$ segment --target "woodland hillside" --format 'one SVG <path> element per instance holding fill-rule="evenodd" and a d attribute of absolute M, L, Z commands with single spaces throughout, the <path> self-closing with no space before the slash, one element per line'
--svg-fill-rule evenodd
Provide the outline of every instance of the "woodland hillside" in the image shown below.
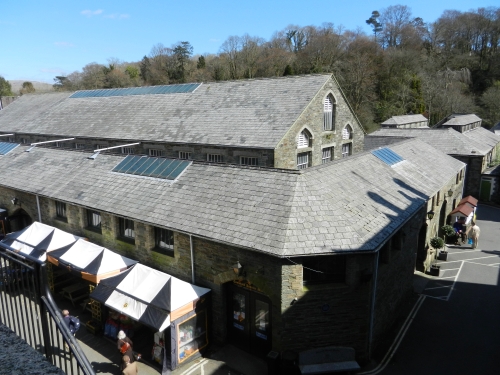
<path fill-rule="evenodd" d="M 277 32 L 268 40 L 251 35 L 232 36 L 222 43 L 217 54 L 193 55 L 193 46 L 186 40 L 169 47 L 159 44 L 152 46 L 150 53 L 134 62 L 123 62 L 118 59 L 110 59 L 107 65 L 91 63 L 66 77 L 56 77 L 54 87 L 59 90 L 94 89 L 192 82 L 203 82 L 333 72 L 354 110 L 367 130 L 372 131 L 381 122 L 394 115 L 421 113 L 428 116 L 432 125 L 450 113 L 477 113 L 483 120 L 483 125 L 489 127 L 500 120 L 500 7 L 483 8 L 462 12 L 450 10 L 443 13 L 439 19 L 429 22 L 424 15 L 414 15 L 408 6 L 394 5 L 359 19 L 372 27 L 373 33 L 369 35 L 359 30 L 346 30 L 329 23 L 318 26 L 305 26 L 291 25 Z"/>

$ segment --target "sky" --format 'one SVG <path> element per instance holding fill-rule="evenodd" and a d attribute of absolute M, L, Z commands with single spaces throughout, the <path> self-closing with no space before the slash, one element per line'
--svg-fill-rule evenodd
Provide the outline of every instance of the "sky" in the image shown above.
<path fill-rule="evenodd" d="M 241 36 L 248 34 L 270 40 L 274 33 L 285 29 L 288 25 L 307 26 L 320 26 L 326 22 L 351 30 L 360 29 L 371 35 L 371 29 L 365 22 L 374 10 L 382 11 L 392 5 L 406 5 L 412 10 L 412 17 L 420 17 L 426 22 L 434 22 L 447 10 L 467 11 L 490 6 L 498 6 L 495 0 L 421 0 L 417 1 L 359 0 L 286 0 L 218 1 L 126 0 L 115 1 L 107 0 L 21 0 L 11 1 L 5 0 L 0 3 L 0 28 L 2 35 L 0 42 L 0 73 L 5 79 L 54 83 L 54 77 L 80 71 L 89 63 L 107 64 L 110 59 L 131 62 L 140 61 L 158 42 L 168 47 L 186 40 L 193 46 L 194 54 L 218 53 L 223 42 L 231 36 Z"/>

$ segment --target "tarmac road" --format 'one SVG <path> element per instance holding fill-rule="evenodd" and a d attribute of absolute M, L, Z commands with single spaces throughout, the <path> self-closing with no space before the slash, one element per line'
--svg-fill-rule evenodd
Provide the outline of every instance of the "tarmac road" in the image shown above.
<path fill-rule="evenodd" d="M 388 356 L 390 360 L 380 366 L 378 371 L 366 371 L 365 374 L 401 375 L 426 374 L 481 375 L 500 374 L 500 288 L 499 284 L 500 252 L 500 208 L 479 204 L 477 211 L 477 222 L 481 230 L 478 248 L 450 246 L 447 261 L 440 262 L 441 272 L 438 278 L 419 274 L 424 282 L 420 282 L 422 296 L 412 318 L 401 332 L 407 329 L 400 338 L 400 342 Z"/>

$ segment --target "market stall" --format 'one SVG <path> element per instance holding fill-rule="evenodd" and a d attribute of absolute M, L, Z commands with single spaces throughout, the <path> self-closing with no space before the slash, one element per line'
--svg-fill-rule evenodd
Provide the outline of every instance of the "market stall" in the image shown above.
<path fill-rule="evenodd" d="M 450 212 L 450 221 L 452 224 L 458 221 L 462 221 L 464 225 L 468 225 L 471 221 L 475 219 L 475 217 L 478 201 L 477 199 L 471 196 L 467 196 L 462 199 L 454 210 Z"/>
<path fill-rule="evenodd" d="M 118 317 L 125 316 L 142 325 L 152 328 L 155 332 L 151 337 L 152 358 L 172 370 L 181 364 L 199 356 L 201 351 L 208 345 L 208 321 L 209 289 L 190 284 L 167 274 L 140 264 L 136 265 L 116 276 L 110 277 L 102 280 L 91 294 L 90 298 L 102 303 L 109 309 L 109 317 L 104 324 L 110 326 L 113 315 Z M 123 329 L 118 322 L 114 322 L 119 326 L 115 329 Z M 110 329 L 105 325 L 105 332 Z"/>
<path fill-rule="evenodd" d="M 19 231 L 8 234 L 1 242 L 6 245 L 14 249 L 18 252 L 37 258 L 43 261 L 46 261 L 46 253 L 75 243 L 80 237 L 71 234 L 54 227 L 38 222 L 34 222 L 29 226 Z"/>

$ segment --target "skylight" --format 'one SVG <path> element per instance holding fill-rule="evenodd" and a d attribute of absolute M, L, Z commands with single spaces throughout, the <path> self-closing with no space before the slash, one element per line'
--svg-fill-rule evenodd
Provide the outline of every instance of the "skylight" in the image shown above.
<path fill-rule="evenodd" d="M 381 148 L 376 150 L 372 151 L 372 154 L 388 165 L 392 166 L 405 160 L 399 155 L 392 150 L 388 148 Z"/>
<path fill-rule="evenodd" d="M 77 91 L 70 96 L 70 98 L 102 97 L 124 96 L 139 95 L 164 94 L 183 93 L 190 93 L 196 90 L 201 84 L 199 83 L 191 83 L 189 84 L 179 84 L 165 85 L 141 87 L 122 88 L 108 89 L 86 90 Z"/>
<path fill-rule="evenodd" d="M 5 155 L 14 149 L 20 145 L 17 143 L 4 142 L 0 142 L 0 155 Z"/>
<path fill-rule="evenodd" d="M 123 160 L 112 170 L 113 172 L 129 174 L 139 176 L 158 178 L 170 180 L 174 180 L 179 177 L 182 172 L 191 164 L 191 161 L 174 159 L 149 157 L 145 156 L 139 156 L 129 155 Z"/>

